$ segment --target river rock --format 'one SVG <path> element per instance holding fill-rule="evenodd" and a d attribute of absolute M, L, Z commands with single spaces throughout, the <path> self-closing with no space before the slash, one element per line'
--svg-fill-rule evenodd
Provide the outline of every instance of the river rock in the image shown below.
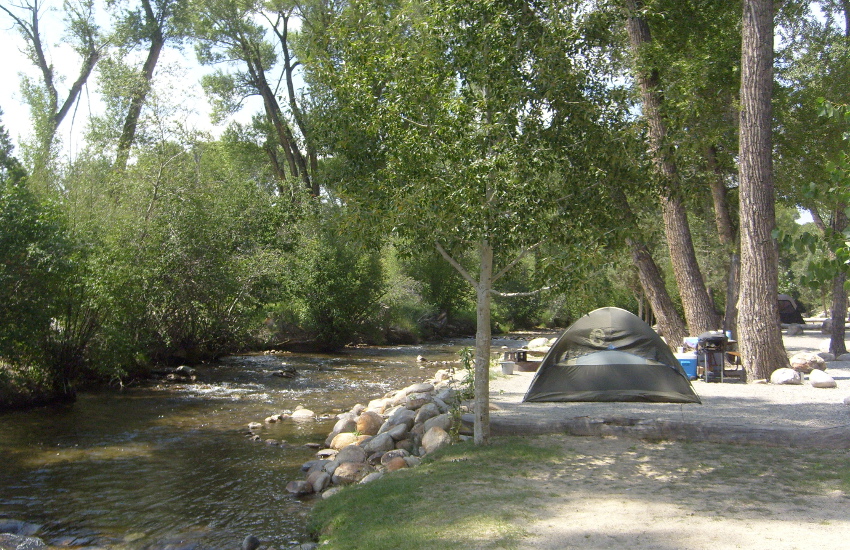
<path fill-rule="evenodd" d="M 408 466 L 412 468 L 421 465 L 422 461 L 421 457 L 413 456 L 409 456 L 405 457 L 405 461 L 407 462 Z"/>
<path fill-rule="evenodd" d="M 261 429 L 264 425 L 258 422 L 252 422 L 248 424 L 249 431 L 250 430 L 254 430 Z"/>
<path fill-rule="evenodd" d="M 297 496 L 301 496 L 308 495 L 313 493 L 313 488 L 312 484 L 306 481 L 302 480 L 296 480 L 288 482 L 286 489 L 288 492 Z"/>
<path fill-rule="evenodd" d="M 412 438 L 408 438 L 397 441 L 395 445 L 396 450 L 403 450 L 412 453 L 415 448 L 415 443 Z"/>
<path fill-rule="evenodd" d="M 395 411 L 387 420 L 385 426 L 391 427 L 404 424 L 409 431 L 413 427 L 415 420 L 416 413 L 412 410 L 402 408 Z"/>
<path fill-rule="evenodd" d="M 426 393 L 433 392 L 434 388 L 433 384 L 425 382 L 411 385 L 401 391 L 406 395 L 416 393 Z"/>
<path fill-rule="evenodd" d="M 802 352 L 794 355 L 790 361 L 793 370 L 806 374 L 810 373 L 813 369 L 825 370 L 825 360 L 816 353 L 810 352 Z"/>
<path fill-rule="evenodd" d="M 422 445 L 424 448 L 426 453 L 431 453 L 443 447 L 451 444 L 451 436 L 446 431 L 439 427 L 435 426 L 428 430 L 422 438 Z"/>
<path fill-rule="evenodd" d="M 384 414 L 387 407 L 390 402 L 390 400 L 386 398 L 379 398 L 381 399 L 376 399 L 369 402 L 366 410 L 375 412 L 379 414 Z"/>
<path fill-rule="evenodd" d="M 291 415 L 292 420 L 311 420 L 315 418 L 316 414 L 311 410 L 304 408 L 296 408 Z"/>
<path fill-rule="evenodd" d="M 350 412 L 356 416 L 358 416 L 363 412 L 366 410 L 366 406 L 358 403 L 353 407 L 352 408 Z"/>
<path fill-rule="evenodd" d="M 381 472 L 372 472 L 367 475 L 360 480 L 359 483 L 362 484 L 368 483 L 382 478 L 384 474 Z"/>
<path fill-rule="evenodd" d="M 392 472 L 400 469 L 409 467 L 407 463 L 403 457 L 397 456 L 388 461 L 384 466 L 385 466 L 387 472 Z"/>
<path fill-rule="evenodd" d="M 331 481 L 331 476 L 327 472 L 321 471 L 317 471 L 307 475 L 306 482 L 312 486 L 313 492 L 320 493 L 327 488 Z"/>
<path fill-rule="evenodd" d="M 357 443 L 358 435 L 352 432 L 344 432 L 336 435 L 332 440 L 329 446 L 331 449 L 340 450 L 347 446 L 352 445 Z"/>
<path fill-rule="evenodd" d="M 819 388 L 836 388 L 838 383 L 828 374 L 822 370 L 818 369 L 813 369 L 809 374 L 809 383 L 812 387 Z"/>
<path fill-rule="evenodd" d="M 349 462 L 360 463 L 364 463 L 368 455 L 368 451 L 356 444 L 352 444 L 341 449 L 335 459 L 337 462 L 344 463 Z"/>
<path fill-rule="evenodd" d="M 824 361 L 828 362 L 835 361 L 835 356 L 830 352 L 824 352 L 822 351 L 817 353 Z"/>
<path fill-rule="evenodd" d="M 356 425 L 356 431 L 362 434 L 371 435 L 377 435 L 384 422 L 383 417 L 378 413 L 371 411 L 365 411 L 357 418 Z"/>
<path fill-rule="evenodd" d="M 329 460 L 318 460 L 309 462 L 310 466 L 306 471 L 308 476 L 313 473 L 319 471 L 324 471 L 326 465 L 332 461 Z M 305 468 L 302 464 L 302 470 Z"/>
<path fill-rule="evenodd" d="M 770 381 L 771 384 L 782 385 L 801 385 L 803 382 L 802 374 L 794 369 L 788 368 L 781 368 L 776 370 L 771 374 Z"/>
<path fill-rule="evenodd" d="M 444 431 L 449 432 L 452 424 L 452 419 L 450 414 L 444 413 L 429 419 L 424 422 L 423 427 L 424 431 L 426 432 L 433 427 L 437 426 L 443 429 Z"/>
<path fill-rule="evenodd" d="M 2 533 L 0 536 L 0 550 L 33 550 L 47 548 L 47 545 L 40 539 L 36 537 L 18 535 L 9 533 Z"/>
<path fill-rule="evenodd" d="M 392 427 L 385 431 L 384 434 L 389 435 L 394 441 L 398 441 L 406 438 L 409 432 L 406 424 L 399 424 Z"/>
<path fill-rule="evenodd" d="M 417 413 L 414 420 L 415 423 L 423 423 L 429 419 L 439 415 L 439 410 L 436 404 L 432 403 L 427 403 L 418 409 Z"/>
<path fill-rule="evenodd" d="M 432 402 L 437 408 L 440 413 L 444 413 L 449 412 L 450 408 L 446 402 L 437 397 L 432 398 Z"/>
<path fill-rule="evenodd" d="M 415 393 L 407 395 L 404 403 L 404 407 L 408 409 L 416 411 L 417 410 L 426 404 L 430 403 L 432 400 L 431 394 L 425 393 Z"/>
<path fill-rule="evenodd" d="M 353 432 L 357 430 L 357 418 L 355 414 L 350 412 L 339 415 L 339 419 L 334 426 L 331 433 L 335 435 L 344 432 Z"/>
<path fill-rule="evenodd" d="M 388 431 L 384 433 L 376 436 L 368 442 L 363 445 L 362 448 L 366 453 L 370 454 L 378 452 L 385 452 L 394 449 L 395 441 Z"/>
<path fill-rule="evenodd" d="M 252 535 L 249 535 L 244 538 L 241 546 L 241 550 L 256 550 L 261 545 L 261 541 L 257 537 Z"/>
<path fill-rule="evenodd" d="M 12 534 L 26 537 L 33 535 L 41 529 L 41 525 L 27 522 L 21 520 L 6 518 L 0 518 L 0 533 Z"/>
<path fill-rule="evenodd" d="M 446 388 L 437 393 L 435 397 L 440 400 L 448 404 L 455 403 L 457 400 L 457 391 L 452 388 Z"/>
<path fill-rule="evenodd" d="M 836 358 L 837 361 L 848 362 L 850 362 L 850 353 L 845 353 Z"/>
<path fill-rule="evenodd" d="M 322 493 L 322 498 L 325 499 L 329 498 L 340 492 L 342 489 L 342 487 L 331 487 Z"/>
<path fill-rule="evenodd" d="M 316 454 L 317 459 L 332 459 L 336 457 L 339 451 L 334 449 L 327 448 L 320 450 Z"/>
<path fill-rule="evenodd" d="M 388 462 L 395 458 L 404 458 L 410 455 L 408 451 L 396 449 L 397 450 L 392 450 L 385 453 L 383 455 L 381 458 L 381 464 L 386 466 Z"/>
<path fill-rule="evenodd" d="M 369 455 L 366 462 L 371 466 L 377 466 L 381 464 L 381 460 L 385 452 L 376 452 Z"/>
<path fill-rule="evenodd" d="M 356 483 L 375 469 L 365 463 L 343 462 L 336 468 L 332 477 L 332 482 L 336 485 L 342 485 Z"/>

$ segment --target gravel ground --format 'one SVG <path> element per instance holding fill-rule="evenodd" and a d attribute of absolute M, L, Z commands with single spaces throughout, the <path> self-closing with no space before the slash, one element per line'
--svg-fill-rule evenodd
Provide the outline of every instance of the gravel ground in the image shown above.
<path fill-rule="evenodd" d="M 522 415 L 547 416 L 553 418 L 591 417 L 596 418 L 618 415 L 630 418 L 668 420 L 749 426 L 775 426 L 809 428 L 832 428 L 850 425 L 850 407 L 844 404 L 844 398 L 850 396 L 850 362 L 827 362 L 827 371 L 836 381 L 839 387 L 831 389 L 814 388 L 807 383 L 798 386 L 763 384 L 746 384 L 728 379 L 723 383 L 706 383 L 700 380 L 691 383 L 703 404 L 633 403 L 523 403 L 522 399 L 533 378 L 535 373 L 516 373 L 512 375 L 495 377 L 490 383 L 492 416 Z M 828 348 L 828 338 L 813 329 L 800 336 L 784 336 L 783 340 L 789 356 L 801 351 L 823 351 Z M 511 347 L 521 343 L 504 342 Z"/>

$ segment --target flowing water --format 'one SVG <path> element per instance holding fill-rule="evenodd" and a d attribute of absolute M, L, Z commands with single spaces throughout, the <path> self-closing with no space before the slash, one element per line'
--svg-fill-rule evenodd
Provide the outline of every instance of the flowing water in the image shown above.
<path fill-rule="evenodd" d="M 336 421 L 334 415 L 396 389 L 428 379 L 443 361 L 457 360 L 459 345 L 354 349 L 342 355 L 270 355 L 230 357 L 216 364 L 197 367 L 197 380 L 189 384 L 152 384 L 115 391 L 80 394 L 74 405 L 0 414 L 0 517 L 13 518 L 43 525 L 37 535 L 52 545 L 73 547 L 88 546 L 135 549 L 237 549 L 246 535 L 255 535 L 272 547 L 281 548 L 306 539 L 305 518 L 313 501 L 295 499 L 284 490 L 290 480 L 303 478 L 299 466 L 315 456 L 307 443 L 322 443 Z M 286 441 L 279 446 L 250 440 L 247 424 L 301 405 L 324 417 L 314 421 L 286 421 L 267 425 L 259 432 L 263 440 Z M 299 375 L 287 379 L 273 373 L 294 368 Z M 420 364 L 416 355 L 424 355 L 430 362 Z"/>

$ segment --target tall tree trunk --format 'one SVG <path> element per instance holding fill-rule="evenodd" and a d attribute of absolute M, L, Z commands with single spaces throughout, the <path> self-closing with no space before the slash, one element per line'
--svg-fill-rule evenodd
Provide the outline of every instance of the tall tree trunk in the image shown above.
<path fill-rule="evenodd" d="M 662 99 L 659 89 L 659 77 L 657 72 L 638 69 L 635 74 L 641 90 L 644 116 L 648 124 L 650 150 L 657 171 L 663 182 L 660 200 L 666 237 L 689 331 L 693 335 L 720 328 L 720 319 L 708 294 L 697 260 L 684 204 L 680 196 L 678 172 L 666 143 L 667 132 L 661 109 Z M 636 59 L 640 59 L 643 48 L 652 41 L 648 24 L 639 14 L 641 6 L 640 0 L 626 0 L 628 11 L 628 33 L 633 54 Z"/>
<path fill-rule="evenodd" d="M 706 150 L 707 165 L 714 175 L 710 182 L 715 220 L 719 242 L 729 252 L 729 260 L 727 266 L 727 281 L 725 307 L 723 322 L 723 329 L 737 335 L 737 303 L 739 292 L 738 286 L 740 277 L 740 259 L 733 225 L 727 202 L 727 192 L 724 175 L 716 159 L 716 148 L 712 146 Z"/>
<path fill-rule="evenodd" d="M 146 22 L 146 27 L 151 29 L 150 44 L 147 56 L 142 68 L 141 81 L 134 84 L 135 88 L 133 92 L 118 144 L 114 169 L 119 172 L 124 171 L 129 158 L 130 150 L 134 142 L 139 119 L 150 88 L 156 66 L 165 42 L 161 24 L 157 19 L 149 0 L 142 0 Z"/>
<path fill-rule="evenodd" d="M 687 329 L 676 309 L 672 299 L 667 291 L 661 272 L 645 243 L 633 237 L 626 237 L 626 243 L 630 250 L 633 262 L 638 271 L 638 276 L 644 295 L 649 302 L 651 311 L 657 319 L 661 331 L 670 347 L 674 348 L 681 344 L 687 335 Z M 611 186 L 609 190 L 612 201 L 616 206 L 627 225 L 635 226 L 637 222 L 625 194 L 618 188 Z"/>
<path fill-rule="evenodd" d="M 488 444 L 490 439 L 489 404 L 489 373 L 491 338 L 490 313 L 493 266 L 493 249 L 486 237 L 482 242 L 480 248 L 480 274 L 476 289 L 477 301 L 477 320 L 474 387 L 474 444 L 479 445 Z"/>
<path fill-rule="evenodd" d="M 832 292 L 833 296 L 831 312 L 832 326 L 830 337 L 830 351 L 836 357 L 847 353 L 845 340 L 846 334 L 845 324 L 848 312 L 848 299 L 845 284 L 847 277 L 846 273 L 841 272 L 833 278 Z M 841 235 L 848 226 L 848 219 L 844 213 L 846 205 L 840 203 L 834 210 L 831 229 L 833 235 Z M 833 251 L 830 255 L 834 259 L 835 255 Z"/>
<path fill-rule="evenodd" d="M 741 102 L 740 125 L 740 167 L 741 272 L 738 327 L 740 351 L 748 379 L 766 379 L 775 369 L 790 366 L 782 341 L 778 313 L 778 271 L 776 247 L 772 237 L 772 231 L 775 225 L 774 188 L 772 169 L 772 117 L 771 96 L 773 84 L 773 0 L 743 0 Z"/>

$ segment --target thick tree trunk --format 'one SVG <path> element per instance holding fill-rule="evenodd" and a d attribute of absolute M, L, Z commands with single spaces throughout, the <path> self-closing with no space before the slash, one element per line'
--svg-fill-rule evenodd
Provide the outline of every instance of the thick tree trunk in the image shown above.
<path fill-rule="evenodd" d="M 474 444 L 479 445 L 488 444 L 490 439 L 489 402 L 489 373 L 491 338 L 490 313 L 493 265 L 493 249 L 488 240 L 484 239 L 481 244 L 480 257 L 480 274 L 476 289 L 477 299 L 477 320 L 474 389 Z"/>
<path fill-rule="evenodd" d="M 776 369 L 790 366 L 781 337 L 778 313 L 778 272 L 776 247 L 771 234 L 775 224 L 774 200 L 775 196 L 772 169 L 772 119 L 771 96 L 773 84 L 773 0 L 743 0 L 741 102 L 740 125 L 740 154 L 741 273 L 738 324 L 739 346 L 748 380 L 765 379 Z"/>
<path fill-rule="evenodd" d="M 648 124 L 650 151 L 658 173 L 663 182 L 660 200 L 665 231 L 673 267 L 682 302 L 689 331 L 693 335 L 720 328 L 721 321 L 708 294 L 697 260 L 685 207 L 679 195 L 678 171 L 666 144 L 667 132 L 661 109 L 662 98 L 660 93 L 657 71 L 638 70 L 636 75 L 641 91 L 644 116 Z M 634 58 L 639 59 L 643 48 L 652 41 L 648 23 L 638 14 L 642 4 L 637 0 L 625 0 L 629 12 L 627 27 Z"/>
<path fill-rule="evenodd" d="M 672 300 L 667 292 L 660 270 L 652 257 L 650 252 L 644 243 L 629 238 L 627 241 L 633 261 L 638 270 L 638 274 L 644 293 L 650 304 L 651 310 L 656 316 L 661 332 L 664 336 L 668 345 L 674 349 L 682 343 L 687 334 L 687 330 L 676 310 Z"/>
<path fill-rule="evenodd" d="M 846 273 L 840 273 L 833 278 L 832 296 L 833 296 L 831 312 L 832 326 L 830 337 L 830 352 L 837 357 L 847 353 L 845 340 L 846 334 L 845 323 L 848 312 L 848 299 L 845 284 L 847 278 Z M 845 214 L 845 204 L 839 204 L 834 211 L 831 230 L 833 235 L 841 235 L 847 227 L 848 220 Z M 831 252 L 830 256 L 834 258 L 835 254 Z"/>
<path fill-rule="evenodd" d="M 638 277 L 645 297 L 649 302 L 651 311 L 655 316 L 668 345 L 674 349 L 682 343 L 687 334 L 687 329 L 676 309 L 672 299 L 667 291 L 661 272 L 645 243 L 633 237 L 626 237 L 626 243 L 630 250 L 633 262 L 638 272 Z M 637 223 L 627 198 L 619 188 L 613 187 L 608 189 L 612 201 L 623 217 L 626 224 L 633 226 Z M 647 319 L 651 316 L 647 314 Z"/>

